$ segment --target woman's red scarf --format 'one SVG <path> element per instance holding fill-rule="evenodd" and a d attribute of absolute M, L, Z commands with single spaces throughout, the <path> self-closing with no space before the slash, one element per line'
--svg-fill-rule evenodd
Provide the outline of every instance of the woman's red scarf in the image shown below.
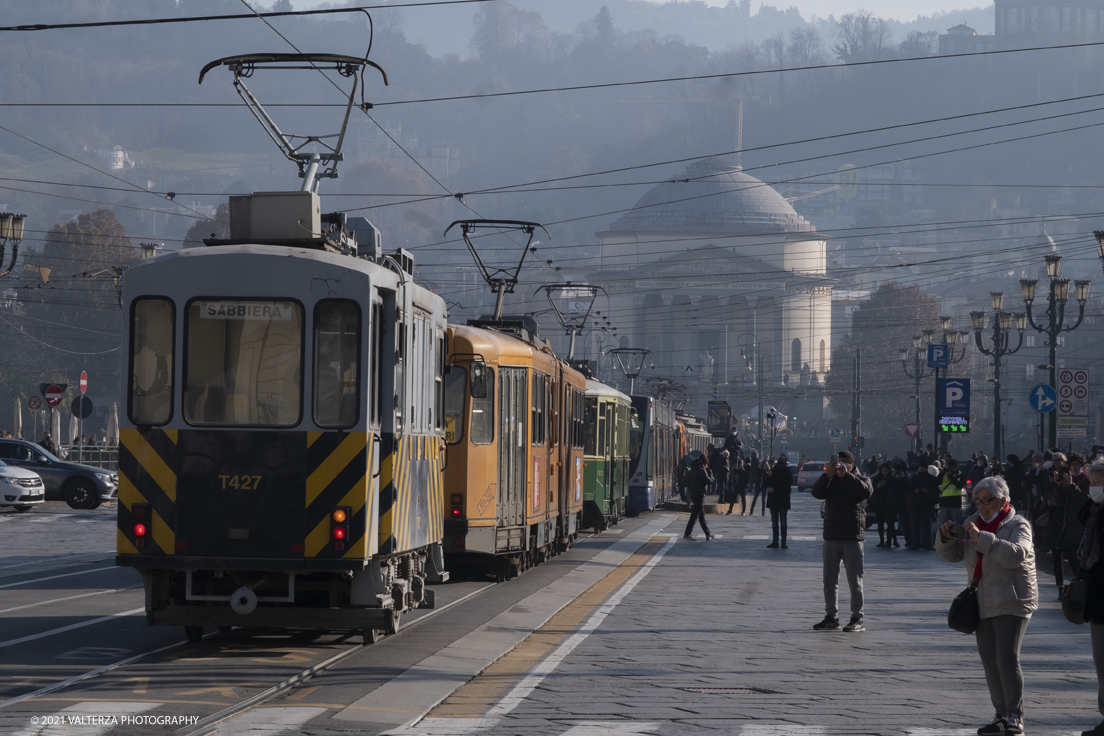
<path fill-rule="evenodd" d="M 1007 501 L 1003 507 L 991 521 L 985 522 L 980 516 L 978 525 L 979 531 L 990 532 L 996 532 L 1002 522 L 1008 515 L 1011 510 L 1010 506 Z M 977 554 L 977 560 L 974 571 L 973 578 L 976 580 L 980 578 L 982 573 L 982 566 L 983 554 L 979 551 Z"/>

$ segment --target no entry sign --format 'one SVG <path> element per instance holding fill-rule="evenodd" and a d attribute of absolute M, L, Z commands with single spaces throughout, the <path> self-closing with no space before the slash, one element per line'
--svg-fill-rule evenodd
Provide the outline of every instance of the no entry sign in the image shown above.
<path fill-rule="evenodd" d="M 52 407 L 58 406 L 62 401 L 64 393 L 62 388 L 55 384 L 46 388 L 45 395 L 46 404 Z"/>
<path fill-rule="evenodd" d="M 88 381 L 87 373 L 84 371 L 82 371 L 79 384 L 81 393 L 82 395 L 86 393 L 87 389 Z"/>

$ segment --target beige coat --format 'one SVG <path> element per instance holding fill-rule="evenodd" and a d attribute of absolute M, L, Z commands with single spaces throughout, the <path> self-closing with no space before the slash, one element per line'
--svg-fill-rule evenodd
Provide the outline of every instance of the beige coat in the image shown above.
<path fill-rule="evenodd" d="M 1034 550 L 1030 523 L 1013 510 L 1002 522 L 995 533 L 981 531 L 977 544 L 957 539 L 943 540 L 941 532 L 936 534 L 936 549 L 942 558 L 953 563 L 965 561 L 968 580 L 972 579 L 979 551 L 983 554 L 982 573 L 978 589 L 979 612 L 982 618 L 1009 615 L 1028 617 L 1038 608 L 1038 592 L 1036 580 Z M 979 515 L 975 514 L 969 520 L 980 526 L 982 522 Z"/>

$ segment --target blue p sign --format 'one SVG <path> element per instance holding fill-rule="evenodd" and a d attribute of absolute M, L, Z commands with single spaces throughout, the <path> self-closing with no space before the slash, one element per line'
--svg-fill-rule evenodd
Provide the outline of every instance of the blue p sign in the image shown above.
<path fill-rule="evenodd" d="M 928 346 L 927 363 L 929 368 L 947 368 L 949 364 L 948 357 L 948 346 L 941 344 L 932 344 Z"/>

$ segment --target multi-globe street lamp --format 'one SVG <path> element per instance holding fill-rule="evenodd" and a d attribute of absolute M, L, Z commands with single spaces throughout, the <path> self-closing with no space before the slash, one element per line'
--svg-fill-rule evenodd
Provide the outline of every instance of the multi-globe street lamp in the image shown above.
<path fill-rule="evenodd" d="M 1070 292 L 1071 280 L 1061 278 L 1062 266 L 1062 257 L 1055 254 L 1045 256 L 1047 277 L 1049 281 L 1049 291 L 1047 298 L 1046 321 L 1037 325 L 1032 312 L 1032 306 L 1036 296 L 1037 279 L 1024 279 L 1020 281 L 1022 295 L 1026 308 L 1026 318 L 1031 327 L 1046 336 L 1045 346 L 1049 349 L 1048 367 L 1049 371 L 1049 384 L 1057 390 L 1056 374 L 1057 368 L 1056 350 L 1062 333 L 1075 331 L 1083 321 L 1091 282 L 1087 280 L 1077 280 L 1072 282 L 1075 287 L 1075 296 L 1079 306 L 1077 321 L 1072 326 L 1065 323 L 1065 311 Z M 1050 412 L 1048 418 L 1048 447 L 1052 448 L 1057 446 L 1057 419 L 1056 412 Z"/>
<path fill-rule="evenodd" d="M 914 421 L 917 426 L 917 430 L 914 437 L 914 450 L 918 455 L 922 447 L 921 433 L 919 429 L 921 425 L 921 382 L 924 378 L 934 375 L 934 368 L 929 369 L 923 359 L 926 355 L 926 348 L 924 344 L 922 335 L 914 335 L 912 339 L 913 345 L 911 349 L 904 347 L 900 348 L 901 364 L 906 376 L 914 380 L 915 386 L 915 416 Z M 910 353 L 912 358 L 913 370 L 909 370 L 909 361 Z"/>
<path fill-rule="evenodd" d="M 971 320 L 977 348 L 982 354 L 989 356 L 993 365 L 994 405 L 994 460 L 1001 457 L 1001 445 L 1002 423 L 1001 419 L 1000 376 L 1001 363 L 1004 358 L 1017 352 L 1023 345 L 1023 335 L 1029 317 L 1023 312 L 1015 313 L 1003 311 L 1004 292 L 994 292 L 990 295 L 993 312 L 991 320 L 992 332 L 990 336 L 991 348 L 984 348 L 982 331 L 986 329 L 989 319 L 984 311 L 971 311 Z M 1014 327 L 1018 333 L 1016 348 L 1011 348 L 1011 331 Z"/>

